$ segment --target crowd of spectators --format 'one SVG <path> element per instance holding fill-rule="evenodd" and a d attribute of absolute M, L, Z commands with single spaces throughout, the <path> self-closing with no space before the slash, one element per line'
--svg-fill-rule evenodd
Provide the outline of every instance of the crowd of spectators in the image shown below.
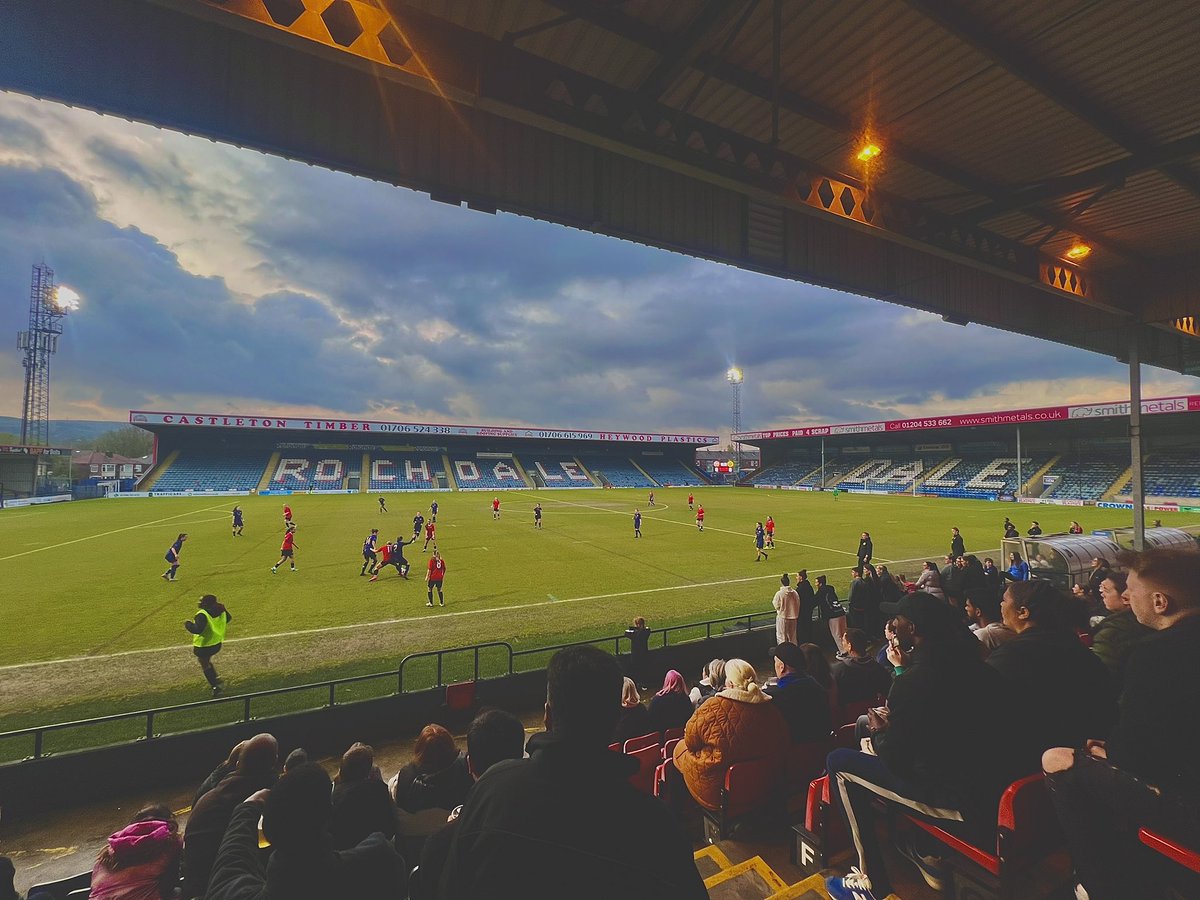
<path fill-rule="evenodd" d="M 827 741 L 845 709 L 873 706 L 857 723 L 858 747 L 834 749 L 826 760 L 831 789 L 858 859 L 848 875 L 828 879 L 832 898 L 883 898 L 893 887 L 877 832 L 881 799 L 982 847 L 993 843 L 999 796 L 1014 780 L 1043 770 L 1078 871 L 1077 897 L 1156 897 L 1169 873 L 1136 839 L 1139 826 L 1162 828 L 1189 846 L 1200 846 L 1200 725 L 1200 552 L 1157 548 L 1120 560 L 1128 575 L 1100 560 L 1082 593 L 1102 615 L 1091 634 L 1080 631 L 1080 603 L 1045 580 L 993 577 L 974 555 L 953 556 L 945 573 L 926 563 L 922 591 L 862 561 L 849 596 L 850 627 L 830 630 L 838 639 L 836 662 L 787 623 L 770 651 L 773 679 L 743 659 L 711 660 L 693 688 L 672 668 L 647 703 L 612 655 L 588 646 L 560 649 L 548 663 L 545 729 L 526 741 L 522 724 L 508 712 L 485 709 L 470 725 L 463 754 L 448 729 L 431 723 L 418 734 L 411 760 L 386 782 L 370 746 L 355 742 L 343 755 L 334 778 L 298 749 L 282 764 L 276 738 L 263 733 L 237 745 L 202 783 L 183 831 L 166 807 L 148 806 L 110 837 L 92 872 L 91 896 L 111 900 L 323 900 L 393 898 L 706 897 L 692 857 L 692 844 L 668 805 L 631 785 L 639 761 L 610 748 L 633 737 L 682 729 L 671 756 L 680 787 L 701 809 L 718 810 L 728 767 L 743 761 L 778 757 L 790 746 Z M 946 872 L 933 844 L 915 838 L 900 849 L 932 886 L 943 887 Z M 822 575 L 807 607 L 811 612 L 832 606 Z M 786 611 L 796 608 L 785 575 Z M 638 657 L 637 675 L 649 672 L 646 656 Z M 0 865 L 0 900 L 5 900 L 5 869 Z M 879 636 L 885 640 L 879 657 L 870 648 Z"/>

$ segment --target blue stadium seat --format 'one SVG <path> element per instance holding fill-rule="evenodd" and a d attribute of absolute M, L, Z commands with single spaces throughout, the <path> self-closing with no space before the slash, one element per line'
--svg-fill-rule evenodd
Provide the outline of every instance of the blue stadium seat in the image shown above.
<path fill-rule="evenodd" d="M 522 478 L 512 458 L 481 457 L 460 453 L 450 454 L 454 478 L 459 490 L 496 490 L 530 487 Z"/>
<path fill-rule="evenodd" d="M 270 477 L 269 488 L 273 490 L 316 491 L 344 491 L 347 477 L 361 475 L 362 453 L 347 451 L 309 451 L 283 450 Z"/>
<path fill-rule="evenodd" d="M 183 451 L 154 484 L 150 491 L 255 490 L 271 458 L 268 453 L 242 454 L 211 452 Z"/>
<path fill-rule="evenodd" d="M 656 483 L 647 477 L 626 457 L 615 455 L 591 455 L 578 458 L 602 484 L 606 482 L 614 487 L 656 487 Z"/>
<path fill-rule="evenodd" d="M 1148 496 L 1179 498 L 1191 498 L 1200 497 L 1200 456 L 1194 452 L 1167 452 L 1155 453 L 1148 457 L 1143 466 L 1144 493 Z"/>
<path fill-rule="evenodd" d="M 799 483 L 820 464 L 818 459 L 815 463 L 804 459 L 803 461 L 791 461 L 763 469 L 749 479 L 751 484 L 776 485 L 791 485 Z M 804 483 L 814 483 L 807 480 Z"/>
<path fill-rule="evenodd" d="M 445 464 L 438 455 L 427 453 L 388 453 L 376 451 L 370 453 L 370 458 L 367 485 L 369 491 L 429 490 L 440 487 L 438 475 L 445 473 Z"/>
<path fill-rule="evenodd" d="M 1047 498 L 1066 499 L 1099 500 L 1115 481 L 1130 465 L 1129 455 L 1089 453 L 1085 451 L 1075 456 L 1065 456 L 1051 467 L 1046 476 L 1058 479 L 1040 495 Z"/>
<path fill-rule="evenodd" d="M 655 481 L 660 485 L 667 486 L 702 486 L 710 483 L 699 475 L 693 468 L 681 461 L 659 456 L 644 456 L 638 456 L 637 461 L 641 468 Z"/>
<path fill-rule="evenodd" d="M 920 492 L 947 497 L 971 499 L 992 499 L 999 493 L 1014 493 L 1018 490 L 1016 461 L 1014 456 L 986 454 L 979 456 L 956 456 L 946 461 L 957 460 L 951 468 L 935 472 L 930 468 L 929 473 L 937 478 L 927 477 L 918 488 Z M 1052 458 L 1052 454 L 1042 453 L 1022 457 L 1021 476 L 1026 481 Z"/>
<path fill-rule="evenodd" d="M 570 454 L 565 453 L 557 455 L 541 455 L 535 456 L 520 454 L 519 460 L 529 478 L 538 488 L 588 488 L 597 486 Z"/>

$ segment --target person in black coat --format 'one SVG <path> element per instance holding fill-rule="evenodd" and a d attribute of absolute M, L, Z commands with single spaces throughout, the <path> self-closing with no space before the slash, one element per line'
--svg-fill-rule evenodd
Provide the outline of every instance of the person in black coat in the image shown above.
<path fill-rule="evenodd" d="M 857 564 L 855 568 L 860 574 L 864 566 L 870 565 L 873 554 L 873 542 L 868 532 L 864 531 L 861 535 L 857 551 Z"/>
<path fill-rule="evenodd" d="M 797 631 L 799 643 L 811 642 L 814 636 L 813 631 L 813 617 L 818 605 L 816 599 L 814 587 L 808 579 L 807 569 L 803 569 L 798 572 L 795 588 L 800 600 L 800 608 Z"/>
<path fill-rule="evenodd" d="M 675 670 L 669 670 L 665 677 L 662 689 L 651 699 L 649 709 L 651 731 L 664 731 L 683 728 L 694 711 L 686 682 L 681 674 Z"/>
<path fill-rule="evenodd" d="M 630 643 L 630 655 L 628 675 L 632 678 L 640 689 L 646 689 L 649 676 L 647 669 L 648 643 L 650 632 L 645 619 L 639 616 L 634 619 L 631 625 L 624 633 Z"/>
<path fill-rule="evenodd" d="M 639 692 L 632 679 L 624 677 L 620 716 L 611 742 L 622 744 L 629 739 L 655 732 L 649 711 L 642 703 Z"/>
<path fill-rule="evenodd" d="M 965 543 L 958 527 L 952 527 L 952 539 L 950 551 L 950 555 L 956 559 L 965 555 Z"/>
<path fill-rule="evenodd" d="M 414 746 L 414 760 L 400 769 L 394 779 L 392 794 L 397 806 L 409 813 L 416 813 L 428 809 L 452 809 L 462 803 L 473 782 L 467 769 L 464 757 L 459 752 L 452 736 L 442 725 L 430 724 L 422 730 Z"/>
<path fill-rule="evenodd" d="M 863 574 L 866 569 L 856 568 L 851 570 L 852 577 L 847 596 L 848 608 L 847 627 L 866 630 L 869 612 L 870 600 L 870 588 Z"/>
<path fill-rule="evenodd" d="M 764 692 L 773 698 L 776 707 L 782 714 L 788 725 L 793 743 L 806 743 L 826 739 L 832 729 L 830 706 L 827 692 L 812 678 L 806 674 L 806 662 L 804 654 L 797 645 L 785 643 L 771 648 L 769 652 L 774 661 L 777 683 L 764 688 Z"/>
<path fill-rule="evenodd" d="M 1001 605 L 1002 620 L 1017 636 L 997 646 L 988 656 L 986 662 L 1007 677 L 1021 701 L 1025 741 L 1023 761 L 1035 772 L 1045 749 L 1058 746 L 1082 746 L 1090 736 L 1107 734 L 1116 720 L 1117 708 L 1109 674 L 1101 660 L 1082 644 L 1070 624 L 1070 600 L 1048 581 L 1030 581 L 1010 583 Z"/>
<path fill-rule="evenodd" d="M 356 742 L 344 755 L 332 792 L 332 819 L 330 827 L 334 850 L 344 850 L 355 846 L 375 832 L 379 832 L 389 839 L 394 838 L 396 831 L 395 809 L 387 787 L 374 763 L 374 750 L 368 745 Z"/>

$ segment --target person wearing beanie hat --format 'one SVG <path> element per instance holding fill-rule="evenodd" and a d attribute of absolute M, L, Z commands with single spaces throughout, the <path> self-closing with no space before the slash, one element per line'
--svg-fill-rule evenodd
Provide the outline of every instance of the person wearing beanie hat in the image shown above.
<path fill-rule="evenodd" d="M 176 819 L 164 805 L 154 805 L 137 812 L 130 824 L 109 836 L 107 845 L 100 853 L 92 872 L 90 897 L 102 900 L 160 900 L 171 897 L 178 881 L 182 841 Z"/>
<path fill-rule="evenodd" d="M 772 697 L 788 725 L 793 743 L 804 743 L 825 739 L 832 729 L 829 695 L 806 671 L 806 659 L 803 651 L 794 643 L 782 643 L 770 649 L 777 678 L 776 684 L 764 688 L 765 693 Z"/>

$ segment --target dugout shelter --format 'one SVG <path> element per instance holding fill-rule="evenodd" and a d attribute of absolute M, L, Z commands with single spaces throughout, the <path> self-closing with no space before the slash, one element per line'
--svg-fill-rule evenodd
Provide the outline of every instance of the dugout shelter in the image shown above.
<path fill-rule="evenodd" d="M 31 502 L 46 502 L 51 497 L 58 497 L 51 470 L 51 460 L 60 457 L 70 457 L 73 451 L 69 448 L 21 445 L 0 445 L 0 506 L 27 505 Z M 69 491 L 62 499 L 70 499 Z"/>

